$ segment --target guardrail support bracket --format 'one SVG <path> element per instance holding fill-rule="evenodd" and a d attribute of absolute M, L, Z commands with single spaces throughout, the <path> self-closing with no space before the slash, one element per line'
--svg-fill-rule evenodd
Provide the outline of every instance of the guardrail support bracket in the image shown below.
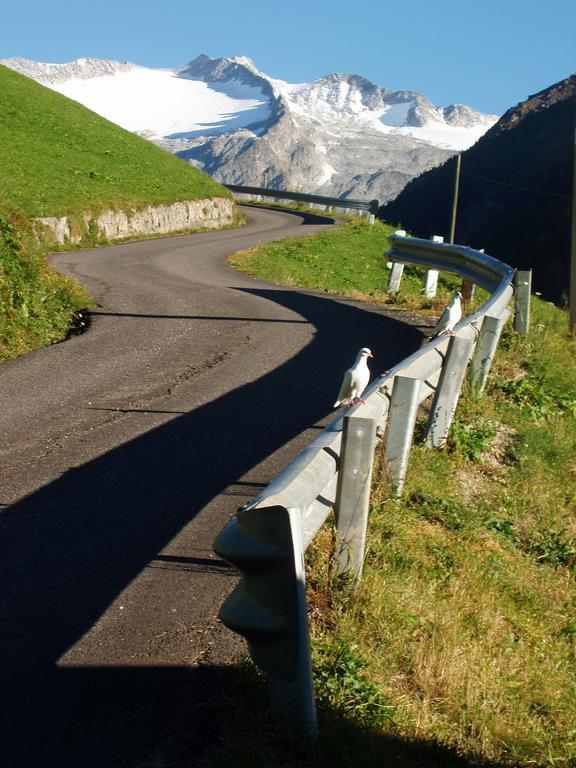
<path fill-rule="evenodd" d="M 514 280 L 515 288 L 515 306 L 514 329 L 517 333 L 524 334 L 528 334 L 529 330 L 530 314 L 530 302 L 532 274 L 532 270 L 517 270 Z"/>
<path fill-rule="evenodd" d="M 502 330 L 508 317 L 503 318 L 486 315 L 483 320 L 479 335 L 471 364 L 471 382 L 474 392 L 478 396 L 482 395 L 485 387 Z"/>
<path fill-rule="evenodd" d="M 360 581 L 363 565 L 373 460 L 376 437 L 376 419 L 359 416 L 354 412 L 344 417 L 343 426 L 340 470 L 338 474 L 335 508 L 336 525 L 339 542 L 339 550 L 337 554 L 337 573 L 353 572 L 357 585 Z"/>
<path fill-rule="evenodd" d="M 404 263 L 395 262 L 392 266 L 389 278 L 388 293 L 393 295 L 397 294 L 400 290 L 401 281 L 404 269 Z"/>
<path fill-rule="evenodd" d="M 433 402 L 431 408 L 427 425 L 426 438 L 426 443 L 429 447 L 440 448 L 445 445 L 463 384 L 469 359 L 472 353 L 474 342 L 470 339 L 452 336 L 449 343 L 448 349 Z"/>
<path fill-rule="evenodd" d="M 280 725 L 301 730 L 313 739 L 318 733 L 312 679 L 300 510 L 275 505 L 270 507 L 249 508 L 238 513 L 219 534 L 214 542 L 214 551 L 241 571 L 243 578 L 221 607 L 219 617 L 227 627 L 246 638 L 254 663 L 267 673 L 272 717 Z"/>
<path fill-rule="evenodd" d="M 424 288 L 424 296 L 427 298 L 432 298 L 436 296 L 438 282 L 439 276 L 439 271 L 430 269 L 426 272 Z"/>
<path fill-rule="evenodd" d="M 411 377 L 396 376 L 394 380 L 385 441 L 385 457 L 388 476 L 394 487 L 396 497 L 400 496 L 403 488 L 408 466 L 408 461 L 419 404 L 420 381 Z"/>

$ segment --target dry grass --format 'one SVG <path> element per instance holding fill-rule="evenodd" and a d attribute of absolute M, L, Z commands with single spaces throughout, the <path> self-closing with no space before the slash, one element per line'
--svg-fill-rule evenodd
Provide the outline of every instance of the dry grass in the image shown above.
<path fill-rule="evenodd" d="M 456 427 L 446 450 L 439 452 L 415 445 L 403 497 L 398 503 L 390 498 L 385 473 L 377 460 L 363 585 L 356 596 L 342 590 L 334 601 L 334 578 L 326 564 L 332 552 L 330 536 L 317 540 L 310 556 L 314 632 L 321 646 L 344 643 L 361 649 L 367 682 L 377 685 L 394 715 L 381 721 L 381 733 L 398 738 L 404 746 L 423 742 L 446 748 L 472 764 L 573 768 L 576 763 L 576 412 L 576 344 L 567 337 L 564 314 L 546 304 L 536 303 L 534 315 L 541 328 L 528 341 L 508 332 L 497 359 L 487 395 L 479 401 L 468 391 L 461 400 Z M 423 756 L 421 765 L 438 765 L 435 757 Z M 523 381 L 518 391 L 508 384 Z"/>
<path fill-rule="evenodd" d="M 380 457 L 376 462 L 364 574 L 360 590 L 354 595 L 349 584 L 335 578 L 331 557 L 334 550 L 333 532 L 327 526 L 307 551 L 309 598 L 322 738 L 317 754 L 304 757 L 284 744 L 255 756 L 250 765 L 393 766 L 400 768 L 460 766 L 575 768 L 576 754 L 576 341 L 568 336 L 566 313 L 535 299 L 532 309 L 532 330 L 528 338 L 505 332 L 484 398 L 464 392 L 447 448 L 437 452 L 415 444 L 402 499 L 392 500 Z M 410 295 L 394 302 L 403 307 L 423 308 L 419 279 L 405 282 Z M 364 706 L 345 691 L 360 692 Z M 304 265 L 308 257 L 304 249 L 296 254 Z"/>

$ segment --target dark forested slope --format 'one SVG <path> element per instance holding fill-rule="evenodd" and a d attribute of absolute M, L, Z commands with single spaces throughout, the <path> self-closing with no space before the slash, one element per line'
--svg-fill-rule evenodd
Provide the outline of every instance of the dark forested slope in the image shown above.
<path fill-rule="evenodd" d="M 516 266 L 534 269 L 533 286 L 548 297 L 560 302 L 568 289 L 571 203 L 575 120 L 576 74 L 512 107 L 472 148 L 462 154 L 460 189 L 455 242 L 485 249 L 487 253 Z M 397 198 L 380 210 L 379 216 L 388 222 L 401 225 L 417 236 L 428 237 L 434 234 L 449 236 L 456 160 L 452 159 L 442 166 L 427 172 L 411 182 Z"/>

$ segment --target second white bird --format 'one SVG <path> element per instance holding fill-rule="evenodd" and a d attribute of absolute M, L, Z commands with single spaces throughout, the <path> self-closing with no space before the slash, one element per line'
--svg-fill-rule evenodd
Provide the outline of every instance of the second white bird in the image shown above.
<path fill-rule="evenodd" d="M 360 350 L 352 367 L 345 372 L 339 394 L 333 408 L 335 408 L 342 404 L 352 405 L 362 401 L 361 396 L 369 381 L 370 377 L 370 371 L 367 364 L 367 357 L 373 357 L 370 349 L 365 347 Z"/>
<path fill-rule="evenodd" d="M 435 338 L 442 334 L 447 334 L 452 335 L 452 330 L 462 317 L 462 307 L 461 303 L 462 295 L 459 291 L 453 294 L 453 295 L 433 331 L 431 338 Z"/>

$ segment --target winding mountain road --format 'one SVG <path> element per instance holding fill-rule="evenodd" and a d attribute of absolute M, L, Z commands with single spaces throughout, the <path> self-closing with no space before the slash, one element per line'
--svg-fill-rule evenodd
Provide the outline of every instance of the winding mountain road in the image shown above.
<path fill-rule="evenodd" d="M 80 278 L 97 300 L 88 333 L 3 364 L 0 368 L 0 669 L 2 754 L 9 768 L 194 765 L 215 734 L 231 663 L 243 646 L 217 622 L 217 610 L 237 577 L 211 550 L 212 539 L 237 508 L 269 481 L 315 433 L 328 416 L 343 374 L 362 345 L 374 350 L 373 372 L 383 371 L 420 345 L 420 331 L 372 307 L 262 283 L 232 271 L 225 262 L 226 255 L 259 242 L 318 231 L 331 220 L 250 208 L 246 228 L 133 243 L 52 257 L 56 268 Z"/>

